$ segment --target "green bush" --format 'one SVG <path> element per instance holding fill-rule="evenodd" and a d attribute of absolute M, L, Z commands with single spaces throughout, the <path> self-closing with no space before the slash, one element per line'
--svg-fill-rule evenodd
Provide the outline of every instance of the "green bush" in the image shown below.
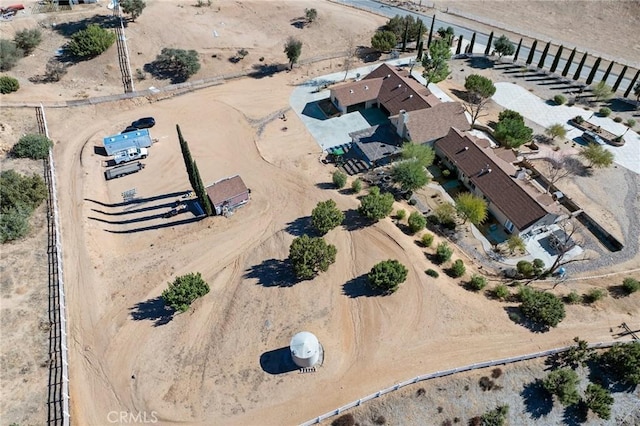
<path fill-rule="evenodd" d="M 48 158 L 49 150 L 53 145 L 52 141 L 45 136 L 40 134 L 27 134 L 19 139 L 19 140 L 13 147 L 12 152 L 16 157 L 20 158 L 43 159 Z"/>
<path fill-rule="evenodd" d="M 67 48 L 72 55 L 81 58 L 91 58 L 99 55 L 108 49 L 116 40 L 116 36 L 114 32 L 103 28 L 96 24 L 90 24 L 87 28 L 79 31 L 73 34 Z"/>
<path fill-rule="evenodd" d="M 632 118 L 631 118 L 627 120 L 625 124 L 630 128 L 633 128 L 636 124 L 636 120 Z"/>
<path fill-rule="evenodd" d="M 497 299 L 504 300 L 510 296 L 510 292 L 507 286 L 503 284 L 498 284 L 494 289 L 494 295 Z"/>
<path fill-rule="evenodd" d="M 326 272 L 331 264 L 335 263 L 337 251 L 335 246 L 327 243 L 322 237 L 310 237 L 306 234 L 294 239 L 290 246 L 289 259 L 296 277 L 301 280 L 308 280 L 312 279 L 321 272 Z"/>
<path fill-rule="evenodd" d="M 424 247 L 430 247 L 432 244 L 434 239 L 434 235 L 429 233 L 425 233 L 421 238 L 421 242 Z"/>
<path fill-rule="evenodd" d="M 0 94 L 6 94 L 14 92 L 18 90 L 20 86 L 18 80 L 12 77 L 8 76 L 0 76 Z"/>
<path fill-rule="evenodd" d="M 438 278 L 439 277 L 439 273 L 436 270 L 432 269 L 428 269 L 424 272 L 429 276 L 430 276 L 434 278 Z"/>
<path fill-rule="evenodd" d="M 556 327 L 565 317 L 565 310 L 564 305 L 558 297 L 551 293 L 543 291 L 539 291 L 526 287 L 520 287 L 519 293 L 519 297 L 521 301 L 520 309 L 525 316 L 532 321 L 544 326 L 545 328 Z"/>
<path fill-rule="evenodd" d="M 387 294 L 393 293 L 398 290 L 399 285 L 406 280 L 408 274 L 408 270 L 406 267 L 396 260 L 387 260 L 377 263 L 368 274 L 368 278 L 370 283 L 373 288 L 381 291 Z"/>
<path fill-rule="evenodd" d="M 458 259 L 453 263 L 453 264 L 451 268 L 450 269 L 450 273 L 452 277 L 456 278 L 460 277 L 464 275 L 466 271 L 466 268 L 462 260 Z"/>
<path fill-rule="evenodd" d="M 396 219 L 399 221 L 403 220 L 406 216 L 406 211 L 403 209 L 398 209 L 396 213 Z"/>
<path fill-rule="evenodd" d="M 582 297 L 574 290 L 568 294 L 565 298 L 566 303 L 571 304 L 579 304 L 582 299 Z"/>
<path fill-rule="evenodd" d="M 567 99 L 566 98 L 566 97 L 560 94 L 556 95 L 555 95 L 553 99 L 556 104 L 561 105 L 565 104 Z"/>
<path fill-rule="evenodd" d="M 184 312 L 188 309 L 192 302 L 205 295 L 210 291 L 209 285 L 203 280 L 200 273 L 191 273 L 186 275 L 177 277 L 172 283 L 169 283 L 169 287 L 162 292 L 162 298 L 166 305 L 177 311 Z"/>
<path fill-rule="evenodd" d="M 586 303 L 593 303 L 599 300 L 600 300 L 606 296 L 606 294 L 605 290 L 599 288 L 596 288 L 592 289 L 586 294 L 584 299 Z"/>
<path fill-rule="evenodd" d="M 620 123 L 624 120 L 621 117 L 617 116 L 612 120 L 617 123 Z"/>
<path fill-rule="evenodd" d="M 408 219 L 408 223 L 410 232 L 414 234 L 421 230 L 425 228 L 426 224 L 426 218 L 420 213 L 415 211 L 410 214 Z"/>
<path fill-rule="evenodd" d="M 21 238 L 27 234 L 29 230 L 29 219 L 30 213 L 27 209 L 11 208 L 0 212 L 0 243 L 3 243 Z"/>
<path fill-rule="evenodd" d="M 528 261 L 524 260 L 522 260 L 517 263 L 516 268 L 519 274 L 520 274 L 526 277 L 530 277 L 533 276 L 534 272 L 534 267 L 532 263 Z"/>
<path fill-rule="evenodd" d="M 360 179 L 358 178 L 352 182 L 351 188 L 354 193 L 359 193 L 362 189 L 362 183 Z"/>
<path fill-rule="evenodd" d="M 312 212 L 311 219 L 311 225 L 319 234 L 324 235 L 334 228 L 342 224 L 344 220 L 344 213 L 338 209 L 334 200 L 328 200 L 323 202 L 319 202 Z"/>
<path fill-rule="evenodd" d="M 579 115 L 575 117 L 574 116 L 573 121 L 579 124 L 583 123 L 585 121 L 583 117 Z"/>
<path fill-rule="evenodd" d="M 443 242 L 439 243 L 436 249 L 436 258 L 437 262 L 441 264 L 446 262 L 450 260 L 452 256 L 453 252 L 453 251 L 447 242 Z"/>
<path fill-rule="evenodd" d="M 23 56 L 24 58 L 24 51 L 21 49 L 12 41 L 4 39 L 0 39 L 0 71 L 6 71 L 12 69 Z"/>
<path fill-rule="evenodd" d="M 25 29 L 17 32 L 14 38 L 14 41 L 19 48 L 23 50 L 25 55 L 29 54 L 41 43 L 42 39 L 42 34 L 39 28 L 35 28 L 33 29 Z"/>
<path fill-rule="evenodd" d="M 479 291 L 486 287 L 487 283 L 486 279 L 484 276 L 473 274 L 475 275 L 472 275 L 471 279 L 468 283 L 469 288 L 475 291 Z"/>
<path fill-rule="evenodd" d="M 633 293 L 639 290 L 640 290 L 640 283 L 637 279 L 629 277 L 628 277 L 623 280 L 623 282 L 622 286 L 626 293 L 629 294 Z"/>
<path fill-rule="evenodd" d="M 606 107 L 603 107 L 599 109 L 599 115 L 603 117 L 608 117 L 611 113 L 612 112 L 610 108 Z"/>
<path fill-rule="evenodd" d="M 338 170 L 336 170 L 332 175 L 332 181 L 335 186 L 339 189 L 343 188 L 346 184 L 347 180 L 347 178 L 346 174 Z"/>
<path fill-rule="evenodd" d="M 0 173 L 0 211 L 6 211 L 13 209 L 25 210 L 30 213 L 42 203 L 47 196 L 47 188 L 42 177 L 35 174 L 29 177 L 18 173 L 11 169 Z"/>
<path fill-rule="evenodd" d="M 451 173 L 451 171 L 447 169 L 443 169 L 445 170 L 442 170 L 442 176 L 445 177 L 449 177 Z"/>

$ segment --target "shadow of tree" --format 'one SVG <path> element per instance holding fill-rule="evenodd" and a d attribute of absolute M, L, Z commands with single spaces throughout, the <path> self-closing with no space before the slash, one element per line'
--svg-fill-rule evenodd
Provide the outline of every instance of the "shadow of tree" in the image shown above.
<path fill-rule="evenodd" d="M 366 297 L 381 296 L 386 295 L 374 289 L 370 286 L 367 274 L 363 274 L 350 280 L 343 284 L 343 294 L 351 298 Z"/>
<path fill-rule="evenodd" d="M 106 29 L 112 29 L 120 26 L 120 21 L 118 17 L 113 15 L 96 15 L 76 21 L 60 23 L 53 26 L 53 30 L 64 37 L 70 37 L 75 33 L 86 28 L 92 24 L 96 24 Z"/>
<path fill-rule="evenodd" d="M 536 380 L 525 385 L 520 395 L 523 399 L 526 411 L 533 419 L 538 420 L 551 412 L 553 408 L 553 396 L 543 388 L 542 381 L 543 380 L 537 379 Z"/>
<path fill-rule="evenodd" d="M 319 182 L 321 183 L 317 183 L 315 186 L 320 189 L 336 189 L 336 185 L 331 182 Z"/>
<path fill-rule="evenodd" d="M 629 295 L 622 285 L 612 285 L 608 287 L 608 291 L 611 296 L 616 299 L 624 298 L 629 296 Z"/>
<path fill-rule="evenodd" d="M 175 312 L 174 310 L 166 306 L 161 296 L 158 297 L 141 302 L 138 303 L 131 308 L 130 309 L 132 319 L 138 321 L 146 320 L 153 321 L 155 327 L 164 325 L 171 321 Z"/>
<path fill-rule="evenodd" d="M 349 209 L 344 212 L 345 218 L 342 225 L 345 230 L 350 231 L 356 231 L 364 228 L 375 223 L 360 214 L 357 209 Z"/>
<path fill-rule="evenodd" d="M 460 101 L 465 102 L 468 100 L 468 94 L 466 91 L 457 89 L 450 89 L 451 93 L 460 100 Z"/>
<path fill-rule="evenodd" d="M 276 375 L 298 370 L 298 368 L 293 361 L 289 347 L 283 347 L 270 351 L 264 352 L 260 357 L 260 365 L 263 371 L 269 374 Z"/>
<path fill-rule="evenodd" d="M 291 265 L 288 260 L 271 259 L 267 259 L 260 264 L 252 266 L 245 273 L 244 278 L 250 278 L 258 280 L 257 284 L 267 287 L 290 287 L 298 282 L 293 272 Z"/>
<path fill-rule="evenodd" d="M 519 307 L 505 307 L 504 309 L 507 313 L 509 317 L 513 322 L 522 326 L 526 328 L 535 333 L 543 333 L 549 331 L 549 327 L 545 325 L 534 322 L 524 316 Z"/>
<path fill-rule="evenodd" d="M 474 56 L 469 58 L 465 61 L 471 68 L 478 69 L 486 69 L 493 68 L 495 64 L 493 60 L 483 56 Z"/>
<path fill-rule="evenodd" d="M 636 386 L 623 381 L 618 377 L 617 377 L 601 365 L 595 357 L 587 361 L 588 369 L 589 373 L 588 374 L 589 381 L 593 383 L 598 384 L 614 393 L 629 392 L 633 392 L 636 390 Z"/>
<path fill-rule="evenodd" d="M 577 426 L 586 422 L 588 418 L 588 408 L 583 400 L 580 400 L 578 403 L 565 407 L 563 415 L 563 424 L 570 426 Z"/>
<path fill-rule="evenodd" d="M 306 234 L 310 236 L 317 236 L 315 230 L 311 226 L 311 216 L 306 216 L 295 219 L 294 221 L 287 223 L 285 231 L 291 235 L 298 237 Z"/>
<path fill-rule="evenodd" d="M 258 79 L 265 77 L 270 77 L 277 73 L 288 69 L 288 64 L 283 64 L 279 63 L 270 65 L 261 63 L 252 65 L 252 69 L 255 70 L 248 74 L 248 76 L 253 78 Z"/>

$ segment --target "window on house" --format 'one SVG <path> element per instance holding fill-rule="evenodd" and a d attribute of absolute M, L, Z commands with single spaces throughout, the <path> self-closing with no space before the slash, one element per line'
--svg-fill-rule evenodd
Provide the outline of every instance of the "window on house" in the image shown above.
<path fill-rule="evenodd" d="M 504 225 L 508 232 L 513 232 L 514 226 L 514 225 L 511 221 L 507 219 Z"/>

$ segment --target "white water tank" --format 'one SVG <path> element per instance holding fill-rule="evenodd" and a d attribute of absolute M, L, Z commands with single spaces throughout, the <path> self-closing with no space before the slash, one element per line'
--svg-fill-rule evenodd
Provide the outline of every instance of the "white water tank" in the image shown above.
<path fill-rule="evenodd" d="M 290 343 L 290 349 L 293 361 L 298 366 L 303 368 L 308 367 L 312 367 L 319 361 L 320 353 L 320 344 L 316 336 L 309 332 L 303 331 L 293 336 Z"/>

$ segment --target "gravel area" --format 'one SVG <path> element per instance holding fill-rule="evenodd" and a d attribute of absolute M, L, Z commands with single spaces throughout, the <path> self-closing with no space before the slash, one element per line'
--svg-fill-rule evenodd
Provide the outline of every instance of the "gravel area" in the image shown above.
<path fill-rule="evenodd" d="M 631 425 L 640 424 L 640 389 L 613 392 L 614 402 L 610 421 L 603 421 L 591 413 L 585 421 L 579 417 L 574 409 L 564 407 L 557 401 L 553 401 L 535 380 L 542 379 L 548 374 L 550 366 L 545 363 L 545 358 L 500 367 L 494 373 L 494 367 L 437 379 L 412 385 L 386 395 L 347 412 L 353 414 L 359 426 L 372 426 L 377 424 L 398 425 L 439 425 L 454 424 L 467 425 L 470 419 L 503 404 L 510 406 L 506 424 L 515 425 L 600 425 L 604 424 Z M 589 368 L 578 368 L 580 379 L 579 390 L 582 395 L 589 382 Z M 480 379 L 484 377 L 494 381 L 494 389 L 485 391 L 480 385 Z M 322 424 L 328 425 L 338 417 L 333 417 Z M 381 423 L 381 416 L 386 421 Z"/>

